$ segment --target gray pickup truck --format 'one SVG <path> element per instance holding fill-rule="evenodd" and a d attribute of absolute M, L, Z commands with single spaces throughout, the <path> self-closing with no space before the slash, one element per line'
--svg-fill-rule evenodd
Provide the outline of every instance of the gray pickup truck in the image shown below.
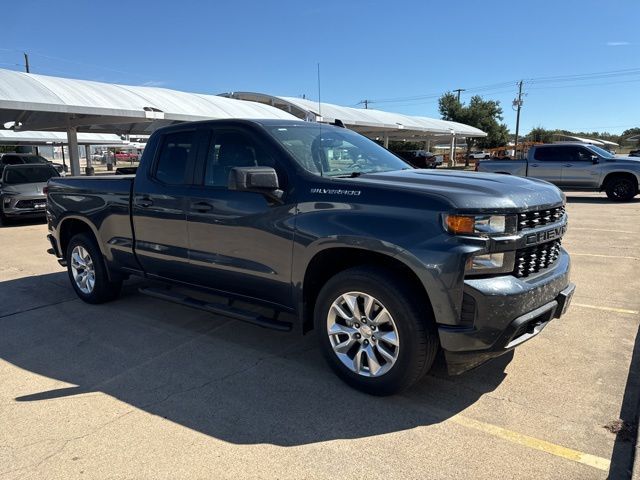
<path fill-rule="evenodd" d="M 612 201 L 629 201 L 639 193 L 640 173 L 640 159 L 631 157 L 618 157 L 594 145 L 569 143 L 540 145 L 532 147 L 528 152 L 527 158 L 522 160 L 494 160 L 478 162 L 475 171 L 515 175 L 525 177 L 532 177 L 547 181 L 563 188 L 598 191 L 604 191 Z"/>
<path fill-rule="evenodd" d="M 164 286 L 147 286 L 141 293 L 277 330 L 315 331 L 330 366 L 350 385 L 373 394 L 391 394 L 412 384 L 429 370 L 439 349 L 443 351 L 450 373 L 458 374 L 506 352 L 537 335 L 551 321 L 565 313 L 575 286 L 569 282 L 570 258 L 561 245 L 567 222 L 562 191 L 545 182 L 501 175 L 415 169 L 375 143 L 344 128 L 301 121 L 229 120 L 182 124 L 157 130 L 150 138 L 135 175 L 53 178 L 48 185 L 47 215 L 52 253 L 67 267 L 72 286 L 83 301 L 97 304 L 116 298 L 123 280 L 132 274 Z M 255 305 L 262 305 L 263 313 L 256 313 Z"/>

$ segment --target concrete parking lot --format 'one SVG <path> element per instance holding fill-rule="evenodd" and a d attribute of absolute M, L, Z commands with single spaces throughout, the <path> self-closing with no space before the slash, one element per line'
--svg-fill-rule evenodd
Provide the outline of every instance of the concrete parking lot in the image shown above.
<path fill-rule="evenodd" d="M 32 222 L 0 227 L 0 478 L 296 478 L 553 478 L 580 479 L 627 478 L 634 447 L 630 423 L 636 415 L 640 388 L 640 276 L 640 197 L 628 204 L 613 204 L 600 194 L 568 192 L 570 227 L 564 244 L 573 256 L 573 279 L 578 288 L 568 315 L 551 323 L 540 336 L 510 354 L 459 377 L 449 377 L 439 367 L 410 392 L 390 398 L 373 398 L 347 388 L 325 367 L 314 338 L 274 332 L 142 296 L 132 281 L 119 300 L 98 307 L 77 300 L 65 272 L 46 251 L 46 224 Z"/>

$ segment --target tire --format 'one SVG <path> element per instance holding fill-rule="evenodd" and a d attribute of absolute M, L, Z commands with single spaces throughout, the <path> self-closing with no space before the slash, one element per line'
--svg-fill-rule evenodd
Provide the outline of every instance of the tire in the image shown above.
<path fill-rule="evenodd" d="M 418 301 L 419 295 L 409 283 L 393 273 L 374 267 L 356 267 L 344 271 L 331 278 L 320 291 L 315 305 L 314 318 L 322 352 L 330 366 L 341 379 L 354 388 L 369 394 L 382 396 L 395 394 L 409 387 L 423 377 L 433 364 L 439 345 L 435 323 L 422 304 Z M 357 318 L 356 309 L 348 306 L 358 304 L 358 309 L 368 313 Z M 390 316 L 379 317 L 385 313 L 380 308 L 386 309 Z M 337 304 L 343 315 L 338 314 Z M 375 360 L 371 364 L 371 354 Z M 351 322 L 345 319 L 351 316 Z"/>
<path fill-rule="evenodd" d="M 98 304 L 108 302 L 118 297 L 123 281 L 110 281 L 102 254 L 92 236 L 82 233 L 72 237 L 67 247 L 66 258 L 68 274 L 72 285 L 79 298 L 90 304 Z"/>
<path fill-rule="evenodd" d="M 6 226 L 10 224 L 10 219 L 6 216 L 2 207 L 1 205 L 0 208 L 0 223 L 4 226 Z"/>
<path fill-rule="evenodd" d="M 620 176 L 621 177 L 615 177 L 607 181 L 605 188 L 606 194 L 610 200 L 618 202 L 624 202 L 632 200 L 638 192 L 638 188 L 635 182 L 629 178 Z"/>

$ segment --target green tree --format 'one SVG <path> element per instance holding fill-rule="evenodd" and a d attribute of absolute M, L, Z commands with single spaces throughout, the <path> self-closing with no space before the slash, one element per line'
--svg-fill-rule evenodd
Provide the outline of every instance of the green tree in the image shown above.
<path fill-rule="evenodd" d="M 556 131 L 549 130 L 545 129 L 541 126 L 536 126 L 538 127 L 533 128 L 526 137 L 530 141 L 534 142 L 549 143 L 553 143 L 553 137 Z"/>
<path fill-rule="evenodd" d="M 503 112 L 499 101 L 489 100 L 484 100 L 479 96 L 473 96 L 467 105 L 461 103 L 453 93 L 449 92 L 444 94 L 439 100 L 439 109 L 442 119 L 463 123 L 480 129 L 487 133 L 487 137 L 473 138 L 467 138 L 467 155 L 474 145 L 480 148 L 491 148 L 505 146 L 508 141 L 509 133 L 507 125 L 501 122 L 503 119 L 502 114 Z M 467 159 L 466 164 L 468 164 L 468 154 Z"/>

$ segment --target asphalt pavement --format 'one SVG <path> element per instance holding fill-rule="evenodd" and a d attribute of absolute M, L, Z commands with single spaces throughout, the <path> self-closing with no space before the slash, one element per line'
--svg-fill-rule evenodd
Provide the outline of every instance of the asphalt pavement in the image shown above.
<path fill-rule="evenodd" d="M 326 368 L 313 336 L 274 332 L 144 296 L 137 291 L 141 281 L 130 281 L 119 300 L 99 306 L 84 304 L 74 295 L 65 272 L 47 252 L 46 225 L 35 221 L 0 227 L 0 478 L 41 479 L 110 478 L 214 478 L 218 479 L 383 478 L 423 479 L 492 478 L 579 479 L 630 478 L 640 389 L 640 278 L 640 198 L 625 204 L 612 204 L 601 193 L 568 193 L 569 230 L 563 242 L 573 259 L 572 279 L 578 286 L 568 315 L 551 323 L 538 337 L 496 360 L 462 376 L 448 377 L 440 365 L 412 390 L 391 398 L 368 397 L 345 386 Z"/>

